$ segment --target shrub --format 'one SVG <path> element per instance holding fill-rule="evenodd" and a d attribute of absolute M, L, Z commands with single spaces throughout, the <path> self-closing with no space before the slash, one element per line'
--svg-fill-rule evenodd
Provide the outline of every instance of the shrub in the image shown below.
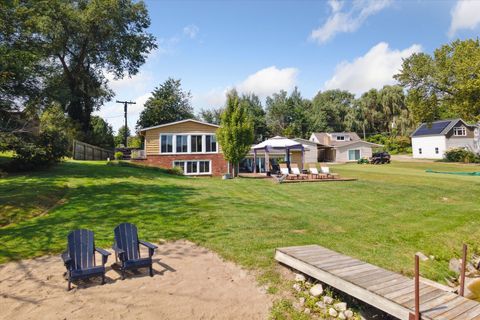
<path fill-rule="evenodd" d="M 123 153 L 119 151 L 115 152 L 114 156 L 115 160 L 122 160 L 123 158 Z"/>
<path fill-rule="evenodd" d="M 183 169 L 180 167 L 176 166 L 170 169 L 166 169 L 167 171 L 167 173 L 175 175 L 184 175 Z"/>
<path fill-rule="evenodd" d="M 444 160 L 448 162 L 454 162 L 475 163 L 480 163 L 480 156 L 471 151 L 461 148 L 454 148 L 446 151 L 444 155 Z"/>
<path fill-rule="evenodd" d="M 11 171 L 17 171 L 30 170 L 47 167 L 58 162 L 67 154 L 69 147 L 69 142 L 66 136 L 54 130 L 47 130 L 40 133 L 39 136 L 27 141 L 19 139 L 14 147 L 15 154 L 13 160 L 9 165 Z"/>
<path fill-rule="evenodd" d="M 384 145 L 384 150 L 392 154 L 407 153 L 411 153 L 411 142 L 409 137 L 405 136 L 395 136 L 391 137 L 386 134 L 376 134 L 369 137 L 368 136 L 367 141 L 379 144 Z"/>

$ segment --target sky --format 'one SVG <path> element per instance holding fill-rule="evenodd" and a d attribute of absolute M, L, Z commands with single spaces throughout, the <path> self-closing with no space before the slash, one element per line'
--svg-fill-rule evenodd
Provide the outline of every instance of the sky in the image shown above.
<path fill-rule="evenodd" d="M 123 106 L 116 104 L 114 100 L 131 100 L 137 103 L 128 107 L 128 126 L 133 131 L 140 113 L 151 92 L 168 78 L 181 79 L 183 89 L 191 92 L 194 111 L 222 107 L 225 101 L 225 93 L 234 87 L 241 93 L 254 93 L 263 98 L 281 90 L 291 91 L 296 86 L 305 98 L 312 98 L 320 91 L 331 89 L 349 90 L 358 96 L 372 88 L 379 88 L 395 82 L 392 76 L 399 71 L 403 59 L 417 52 L 431 53 L 440 46 L 456 39 L 478 38 L 480 31 L 480 0 L 395 1 L 391 0 L 312 1 L 265 0 L 183 1 L 146 0 L 146 4 L 151 18 L 151 25 L 148 31 L 156 37 L 158 48 L 149 54 L 146 62 L 136 75 L 117 80 L 110 75 L 106 75 L 116 96 L 96 113 L 112 125 L 115 132 L 124 123 Z"/>

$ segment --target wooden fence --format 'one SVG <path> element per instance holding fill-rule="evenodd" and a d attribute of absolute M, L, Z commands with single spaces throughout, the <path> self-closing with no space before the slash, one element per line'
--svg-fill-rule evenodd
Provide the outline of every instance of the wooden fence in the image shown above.
<path fill-rule="evenodd" d="M 113 150 L 109 150 L 85 143 L 80 141 L 74 140 L 73 143 L 73 160 L 107 160 L 107 158 L 114 159 L 114 154 Z"/>

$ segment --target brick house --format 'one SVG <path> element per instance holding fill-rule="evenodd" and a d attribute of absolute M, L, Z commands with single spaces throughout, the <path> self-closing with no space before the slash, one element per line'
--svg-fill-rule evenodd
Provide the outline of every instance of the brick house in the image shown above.
<path fill-rule="evenodd" d="M 191 119 L 188 119 L 141 129 L 139 132 L 145 138 L 144 149 L 144 160 L 137 160 L 149 165 L 165 168 L 181 167 L 185 175 L 194 175 L 198 176 L 203 175 L 219 176 L 227 172 L 227 162 L 224 158 L 220 146 L 217 142 L 215 133 L 219 126 L 212 124 Z"/>

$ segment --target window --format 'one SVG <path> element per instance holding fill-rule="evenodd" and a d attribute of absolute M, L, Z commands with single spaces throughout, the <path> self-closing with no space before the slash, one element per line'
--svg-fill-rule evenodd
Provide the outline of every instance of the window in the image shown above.
<path fill-rule="evenodd" d="M 435 153 L 438 154 L 439 153 L 439 149 L 437 146 L 435 149 Z"/>
<path fill-rule="evenodd" d="M 176 152 L 179 153 L 184 153 L 188 152 L 188 136 L 186 135 L 177 135 L 176 138 Z"/>
<path fill-rule="evenodd" d="M 344 141 L 345 140 L 345 136 L 336 136 L 336 140 L 339 141 Z"/>
<path fill-rule="evenodd" d="M 191 152 L 194 153 L 198 153 L 203 151 L 202 144 L 202 135 L 192 135 L 191 138 Z"/>
<path fill-rule="evenodd" d="M 161 153 L 172 153 L 173 151 L 173 136 L 171 135 L 161 135 Z"/>
<path fill-rule="evenodd" d="M 464 136 L 468 135 L 466 133 L 466 128 L 462 126 L 463 127 L 454 127 L 453 130 L 453 135 L 456 136 Z"/>
<path fill-rule="evenodd" d="M 184 174 L 187 175 L 196 175 L 211 174 L 211 167 L 210 169 L 211 164 L 209 160 L 196 160 L 192 161 L 174 161 L 173 163 L 173 167 L 177 167 L 181 168 Z"/>
<path fill-rule="evenodd" d="M 360 158 L 360 150 L 358 149 L 350 149 L 352 150 L 348 150 L 348 157 L 350 161 L 357 160 L 361 159 Z"/>
<path fill-rule="evenodd" d="M 215 135 L 206 135 L 206 152 L 217 152 L 217 146 L 216 139 Z"/>
<path fill-rule="evenodd" d="M 419 154 L 422 154 L 422 148 L 419 148 L 418 150 Z"/>

